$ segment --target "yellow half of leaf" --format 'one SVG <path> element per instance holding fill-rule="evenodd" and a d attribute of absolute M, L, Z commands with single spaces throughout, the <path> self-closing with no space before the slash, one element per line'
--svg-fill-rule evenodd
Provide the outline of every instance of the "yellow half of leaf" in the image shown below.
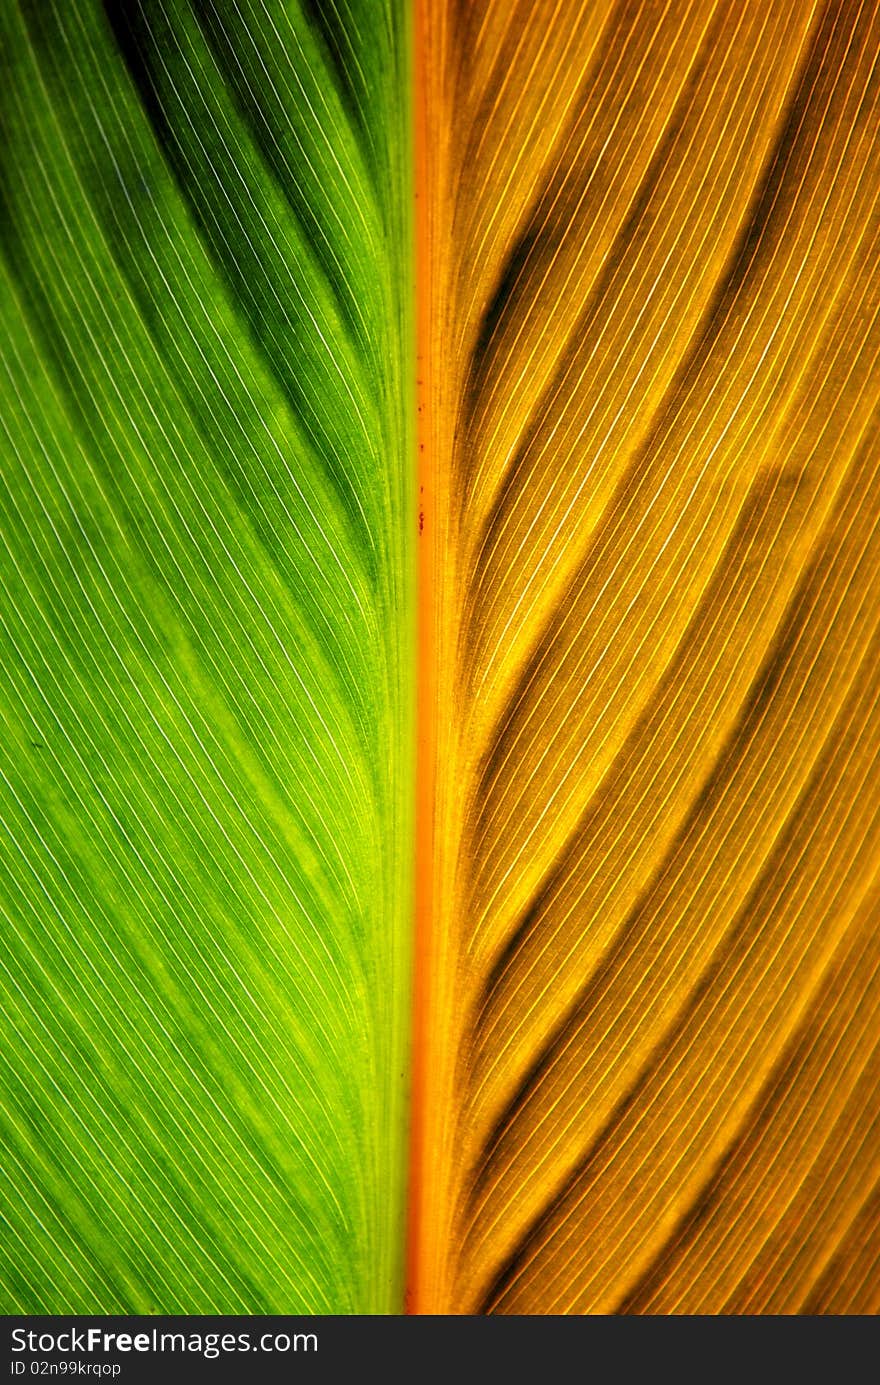
<path fill-rule="evenodd" d="M 422 374 L 433 381 L 423 440 L 433 480 L 425 536 L 436 615 L 430 634 L 437 667 L 424 758 L 433 787 L 418 1043 L 412 1305 L 425 1312 L 877 1312 L 880 1035 L 877 755 L 880 748 L 880 485 L 878 481 L 878 57 L 880 13 L 874 4 L 755 1 L 423 3 Z"/>

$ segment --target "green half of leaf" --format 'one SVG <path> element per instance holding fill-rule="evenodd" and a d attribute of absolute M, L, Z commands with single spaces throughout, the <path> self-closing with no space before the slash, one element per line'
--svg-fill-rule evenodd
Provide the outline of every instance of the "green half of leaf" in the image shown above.
<path fill-rule="evenodd" d="M 400 0 L 321 7 L 278 0 L 143 0 L 142 4 L 12 0 L 3 7 L 0 184 L 0 658 L 0 827 L 8 847 L 0 897 L 7 942 L 0 957 L 3 1038 L 0 1278 L 5 1312 L 392 1312 L 400 1306 L 409 953 L 413 660 L 408 62 L 408 20 Z"/>

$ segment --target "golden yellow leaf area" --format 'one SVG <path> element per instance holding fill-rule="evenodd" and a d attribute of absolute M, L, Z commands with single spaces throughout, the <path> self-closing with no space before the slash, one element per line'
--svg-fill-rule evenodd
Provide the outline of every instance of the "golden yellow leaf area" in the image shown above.
<path fill-rule="evenodd" d="M 878 926 L 880 692 L 879 165 L 880 7 L 872 3 L 791 4 L 789 0 L 536 0 L 421 0 L 419 147 L 424 579 L 434 617 L 425 627 L 423 810 L 415 1112 L 411 1308 L 424 1313 L 866 1313 L 880 1310 L 880 930 Z"/>

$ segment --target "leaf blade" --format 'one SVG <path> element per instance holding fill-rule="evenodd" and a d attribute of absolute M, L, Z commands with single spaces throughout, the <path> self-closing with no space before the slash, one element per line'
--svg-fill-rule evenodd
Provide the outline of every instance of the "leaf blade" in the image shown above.
<path fill-rule="evenodd" d="M 5 1072 L 15 1176 L 4 1279 L 10 1307 L 35 1311 L 389 1311 L 400 1292 L 408 937 L 411 653 L 407 372 L 409 252 L 405 201 L 386 192 L 409 178 L 398 70 L 406 66 L 406 25 L 396 5 L 374 37 L 373 62 L 385 64 L 386 85 L 368 113 L 377 152 L 368 169 L 329 74 L 333 64 L 306 10 L 157 4 L 134 9 L 51 6 L 6 17 L 16 76 L 4 100 L 4 403 L 4 574 L 17 596 L 3 623 L 13 672 L 4 689 L 15 740 L 5 745 L 4 813 L 20 844 L 5 908 L 14 944 L 5 973 L 15 1048 L 26 1062 Z M 51 1239 L 32 1236 L 41 1217 Z"/>
<path fill-rule="evenodd" d="M 479 15 L 422 6 L 430 70 L 420 191 L 429 204 L 421 249 L 433 323 L 424 347 L 441 377 L 427 439 L 435 470 L 432 577 L 437 593 L 433 829 L 437 857 L 426 865 L 435 909 L 419 943 L 424 999 L 418 1148 L 433 1152 L 417 1178 L 412 1296 L 419 1312 L 798 1311 L 808 1302 L 860 1202 L 846 1162 L 874 1185 L 877 1139 L 845 1135 L 853 1113 L 832 1103 L 801 1148 L 783 1136 L 798 1102 L 828 1079 L 811 1058 L 787 1099 L 771 1096 L 810 1035 L 840 1034 L 830 993 L 848 955 L 863 955 L 843 1009 L 874 975 L 866 948 L 877 864 L 874 630 L 869 593 L 875 555 L 877 186 L 865 166 L 875 94 L 876 16 L 857 6 L 615 6 L 485 7 Z M 750 1227 L 743 1188 L 716 1171 L 753 1164 L 785 1188 L 790 1147 L 797 1168 L 796 1217 L 748 1184 L 762 1220 Z M 835 1051 L 841 1083 L 857 1084 L 873 1049 L 865 1030 Z M 826 1301 L 846 1302 L 846 1287 L 828 1271 Z"/>

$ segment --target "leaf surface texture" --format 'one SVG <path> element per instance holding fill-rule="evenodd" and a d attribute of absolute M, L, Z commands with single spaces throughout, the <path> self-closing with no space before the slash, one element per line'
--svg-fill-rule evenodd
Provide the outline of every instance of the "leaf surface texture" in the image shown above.
<path fill-rule="evenodd" d="M 878 53 L 880 12 L 871 4 L 702 3 L 425 3 L 420 6 L 424 84 L 420 166 L 423 305 L 420 372 L 426 380 L 432 659 L 423 758 L 433 819 L 423 836 L 412 1284 L 416 1311 L 490 1313 L 877 1311 L 877 1119 L 878 619 Z"/>

